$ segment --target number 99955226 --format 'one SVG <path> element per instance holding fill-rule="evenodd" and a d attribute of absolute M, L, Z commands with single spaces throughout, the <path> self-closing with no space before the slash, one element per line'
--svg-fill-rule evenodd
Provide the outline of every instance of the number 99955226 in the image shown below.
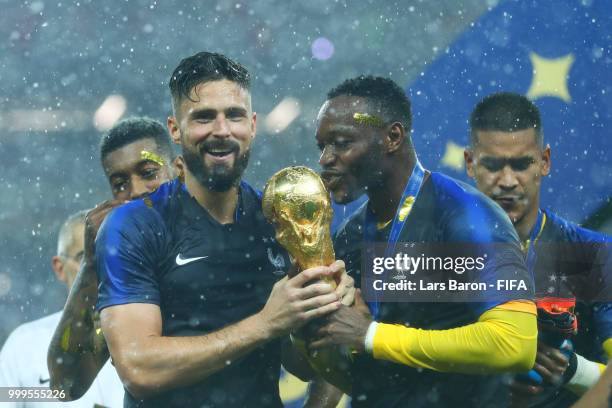
<path fill-rule="evenodd" d="M 36 402 L 55 401 L 65 397 L 65 390 L 55 390 L 43 387 L 0 387 L 0 402 L 17 402 L 38 401 Z"/>

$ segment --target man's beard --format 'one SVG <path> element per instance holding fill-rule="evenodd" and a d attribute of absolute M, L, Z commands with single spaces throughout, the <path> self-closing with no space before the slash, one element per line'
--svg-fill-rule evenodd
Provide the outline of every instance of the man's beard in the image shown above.
<path fill-rule="evenodd" d="M 247 149 L 243 154 L 239 155 L 239 146 L 236 142 L 227 140 L 223 141 L 215 140 L 211 140 L 203 143 L 194 150 L 187 148 L 183 145 L 183 158 L 186 166 L 190 172 L 201 185 L 212 191 L 220 192 L 224 192 L 239 184 L 242 175 L 248 164 L 251 149 Z M 235 157 L 232 168 L 222 164 L 214 164 L 210 167 L 207 167 L 204 162 L 204 156 L 206 152 L 213 148 L 222 149 L 231 149 Z"/>

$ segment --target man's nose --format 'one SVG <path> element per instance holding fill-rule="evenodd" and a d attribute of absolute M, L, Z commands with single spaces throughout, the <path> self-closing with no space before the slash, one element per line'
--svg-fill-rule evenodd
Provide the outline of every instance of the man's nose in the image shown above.
<path fill-rule="evenodd" d="M 319 160 L 319 164 L 324 168 L 332 164 L 334 161 L 336 157 L 334 153 L 332 152 L 332 148 L 328 146 L 326 146 L 322 151 Z"/>
<path fill-rule="evenodd" d="M 136 175 L 131 178 L 131 187 L 129 197 L 130 200 L 141 198 L 145 195 L 153 191 L 149 186 L 148 182 L 140 177 Z"/>
<path fill-rule="evenodd" d="M 223 115 L 218 115 L 213 124 L 213 130 L 212 132 L 214 136 L 221 137 L 228 137 L 230 134 L 230 129 L 229 124 L 227 118 Z"/>
<path fill-rule="evenodd" d="M 501 172 L 498 184 L 501 189 L 506 190 L 512 190 L 517 187 L 518 183 L 518 179 L 515 173 L 510 166 L 506 165 L 501 171 Z"/>

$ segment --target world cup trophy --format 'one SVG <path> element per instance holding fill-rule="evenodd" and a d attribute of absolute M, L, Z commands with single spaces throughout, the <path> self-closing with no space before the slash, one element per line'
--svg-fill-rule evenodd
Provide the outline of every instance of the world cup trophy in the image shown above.
<path fill-rule="evenodd" d="M 262 206 L 265 217 L 274 225 L 276 232 L 276 239 L 289 253 L 297 269 L 294 273 L 317 266 L 328 266 L 336 260 L 332 243 L 330 227 L 333 211 L 331 207 L 330 196 L 317 173 L 305 166 L 283 168 L 269 179 L 264 190 Z M 350 392 L 351 386 L 349 365 L 350 361 L 348 354 L 342 347 L 328 347 L 311 356 L 306 349 L 304 339 L 305 335 L 303 330 L 293 334 L 293 345 L 301 352 L 315 371 L 326 380 L 345 392 Z M 324 279 L 335 287 L 337 283 L 331 278 Z"/>

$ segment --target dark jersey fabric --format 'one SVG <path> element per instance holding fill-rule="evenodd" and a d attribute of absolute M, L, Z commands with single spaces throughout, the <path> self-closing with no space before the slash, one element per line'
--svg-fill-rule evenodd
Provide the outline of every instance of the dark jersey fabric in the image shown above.
<path fill-rule="evenodd" d="M 546 222 L 538 240 L 534 247 L 536 258 L 534 270 L 536 286 L 536 294 L 538 298 L 545 297 L 576 298 L 576 313 L 578 317 L 578 332 L 573 340 L 577 353 L 592 361 L 606 362 L 601 344 L 612 336 L 612 304 L 609 300 L 612 296 L 612 254 L 611 237 L 576 225 L 547 210 L 542 210 L 546 215 Z M 534 400 L 530 407 L 568 407 L 577 401 L 576 395 L 563 388 L 549 386 L 539 397 Z"/>
<path fill-rule="evenodd" d="M 495 278 L 523 279 L 527 282 L 533 283 L 528 274 L 515 230 L 501 208 L 472 187 L 439 173 L 431 173 L 424 183 L 400 237 L 400 242 L 439 243 L 505 243 L 506 252 L 497 254 L 497 268 L 493 273 Z M 504 390 L 503 382 L 507 377 L 496 375 L 472 375 L 441 373 L 430 370 L 417 369 L 402 365 L 374 359 L 370 356 L 360 355 L 354 361 L 353 407 L 494 407 L 505 406 L 507 394 Z M 483 312 L 495 306 L 493 302 L 435 303 L 399 303 L 381 303 L 378 321 L 386 323 L 404 324 L 423 329 L 450 329 L 474 323 Z M 366 203 L 358 212 L 344 223 L 335 237 L 336 257 L 345 261 L 348 271 L 354 278 L 357 285 L 361 284 L 362 252 L 364 247 L 363 230 L 367 208 Z M 389 227 L 380 233 L 379 242 L 386 242 Z"/>
<path fill-rule="evenodd" d="M 222 225 L 215 220 L 196 201 L 177 179 L 161 186 L 157 191 L 148 197 L 128 203 L 116 209 L 108 216 L 99 233 L 96 244 L 98 278 L 100 283 L 98 306 L 100 310 L 110 306 L 131 303 L 149 303 L 159 305 L 163 317 L 163 336 L 195 336 L 215 331 L 255 313 L 263 307 L 274 283 L 283 275 L 290 259 L 274 240 L 274 230 L 262 216 L 260 195 L 246 183 L 241 183 L 239 200 L 234 223 Z M 280 344 L 274 340 L 235 361 L 228 361 L 226 368 L 191 386 L 172 390 L 145 400 L 137 400 L 126 392 L 125 406 L 130 407 L 275 407 L 282 406 L 279 396 Z"/>

